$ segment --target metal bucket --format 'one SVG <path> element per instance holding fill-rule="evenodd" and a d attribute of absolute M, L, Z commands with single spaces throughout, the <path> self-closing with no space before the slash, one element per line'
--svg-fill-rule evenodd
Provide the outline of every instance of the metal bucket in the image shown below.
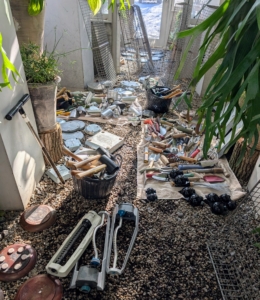
<path fill-rule="evenodd" d="M 92 178 L 86 177 L 82 179 L 77 179 L 74 175 L 73 177 L 73 181 L 74 189 L 81 195 L 86 199 L 102 199 L 107 197 L 110 193 L 115 183 L 117 175 L 120 169 L 116 172 L 116 173 L 110 176 L 106 179 L 101 180 Z M 115 155 L 119 166 L 121 167 L 122 159 L 122 158 L 119 154 Z"/>
<path fill-rule="evenodd" d="M 49 131 L 55 129 L 56 125 L 56 95 L 57 87 L 55 83 L 48 84 L 28 84 L 28 87 L 34 113 L 37 127 L 39 133 Z"/>

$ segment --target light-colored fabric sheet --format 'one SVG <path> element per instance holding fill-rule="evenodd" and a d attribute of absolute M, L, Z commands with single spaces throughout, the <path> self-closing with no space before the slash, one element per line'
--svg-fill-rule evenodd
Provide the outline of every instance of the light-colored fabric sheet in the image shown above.
<path fill-rule="evenodd" d="M 144 126 L 142 126 L 142 136 L 140 144 L 137 147 L 137 197 L 140 199 L 146 199 L 146 195 L 145 191 L 147 188 L 151 188 L 155 189 L 157 193 L 158 199 L 179 199 L 183 197 L 179 192 L 182 188 L 180 187 L 173 187 L 170 182 L 162 182 L 152 179 L 147 179 L 144 186 L 145 178 L 145 173 L 141 174 L 139 171 L 143 168 L 147 167 L 148 164 L 144 164 L 144 147 L 148 145 L 144 138 Z M 211 184 L 201 181 L 199 183 L 195 183 L 194 188 L 197 194 L 204 197 L 210 193 L 215 193 L 219 195 L 224 194 L 229 194 L 232 200 L 237 200 L 246 195 L 242 188 L 235 175 L 229 166 L 227 159 L 225 157 L 220 159 L 220 161 L 224 166 L 226 170 L 230 175 L 228 179 L 222 174 L 216 174 L 219 176 L 224 178 L 226 182 L 215 184 Z M 154 167 L 162 167 L 165 165 L 159 160 L 154 163 Z M 196 176 L 203 176 L 209 174 L 197 173 Z"/>

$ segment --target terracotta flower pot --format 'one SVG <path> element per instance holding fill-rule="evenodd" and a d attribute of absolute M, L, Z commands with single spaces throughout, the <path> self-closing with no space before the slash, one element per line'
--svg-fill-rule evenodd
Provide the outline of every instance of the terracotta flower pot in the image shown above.
<path fill-rule="evenodd" d="M 53 130 L 56 128 L 56 99 L 57 85 L 53 82 L 54 83 L 40 84 L 28 84 L 29 91 L 30 95 L 38 131 L 40 133 Z"/>

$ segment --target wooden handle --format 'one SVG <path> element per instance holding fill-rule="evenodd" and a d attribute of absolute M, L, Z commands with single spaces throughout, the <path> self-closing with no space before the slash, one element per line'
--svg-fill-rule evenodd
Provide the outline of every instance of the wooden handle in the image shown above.
<path fill-rule="evenodd" d="M 169 161 L 166 156 L 165 156 L 161 154 L 160 158 L 162 162 L 166 165 L 170 164 L 169 163 Z"/>
<path fill-rule="evenodd" d="M 174 124 L 166 121 L 164 120 L 160 120 L 161 124 L 168 125 L 166 126 L 174 127 Z"/>
<path fill-rule="evenodd" d="M 58 97 L 65 93 L 66 89 L 66 87 L 63 87 L 58 93 L 57 91 L 56 97 Z"/>
<path fill-rule="evenodd" d="M 199 177 L 188 177 L 188 180 L 191 182 L 196 182 L 200 181 L 201 178 Z"/>
<path fill-rule="evenodd" d="M 221 168 L 210 168 L 208 169 L 199 169 L 189 170 L 190 172 L 192 171 L 198 173 L 203 173 L 212 174 L 210 173 L 215 174 L 222 173 L 225 171 Z"/>
<path fill-rule="evenodd" d="M 144 163 L 148 163 L 149 158 L 148 155 L 149 154 L 148 151 L 148 147 L 145 147 L 145 154 L 144 159 Z"/>
<path fill-rule="evenodd" d="M 173 163 L 172 162 L 169 166 L 172 168 L 178 167 L 179 163 L 177 162 Z"/>
<path fill-rule="evenodd" d="M 100 162 L 96 160 L 97 161 L 94 161 L 86 165 L 81 167 L 80 169 L 84 170 L 88 170 L 99 165 L 101 165 L 101 163 Z M 76 170 L 76 168 L 74 164 L 76 163 L 72 161 L 66 161 L 66 165 L 69 169 L 74 170 Z M 78 169 L 77 171 L 79 171 Z"/>
<path fill-rule="evenodd" d="M 177 156 L 182 160 L 190 162 L 195 163 L 198 161 L 196 159 L 187 157 L 185 156 Z"/>
<path fill-rule="evenodd" d="M 187 136 L 187 134 L 185 133 L 180 133 L 176 134 L 172 134 L 172 137 L 175 138 L 182 138 Z"/>
<path fill-rule="evenodd" d="M 101 156 L 102 155 L 97 155 L 93 156 L 87 159 L 80 162 L 74 164 L 74 165 L 77 169 L 82 167 L 95 160 L 99 160 Z"/>
<path fill-rule="evenodd" d="M 175 95 L 182 94 L 182 90 L 178 89 L 176 89 L 176 90 L 169 94 L 161 98 L 165 99 L 169 99 L 175 96 Z"/>
<path fill-rule="evenodd" d="M 75 175 L 83 172 L 84 171 L 76 170 L 72 170 L 71 173 L 72 176 L 76 176 Z"/>
<path fill-rule="evenodd" d="M 157 141 L 151 143 L 153 144 L 153 145 L 163 149 L 165 149 L 169 146 L 168 145 L 160 142 L 155 142 Z"/>
<path fill-rule="evenodd" d="M 149 149 L 153 151 L 154 152 L 158 153 L 162 153 L 163 151 L 163 150 L 155 147 L 149 146 Z"/>
<path fill-rule="evenodd" d="M 73 153 L 67 148 L 63 145 L 62 150 L 64 155 L 67 155 L 71 157 L 80 162 L 81 161 L 82 161 L 84 160 Z"/>
<path fill-rule="evenodd" d="M 104 164 L 101 165 L 87 171 L 81 172 L 82 173 L 78 173 L 74 176 L 76 176 L 76 178 L 81 179 L 85 177 L 89 177 L 97 173 L 98 173 L 106 168 L 106 165 Z"/>

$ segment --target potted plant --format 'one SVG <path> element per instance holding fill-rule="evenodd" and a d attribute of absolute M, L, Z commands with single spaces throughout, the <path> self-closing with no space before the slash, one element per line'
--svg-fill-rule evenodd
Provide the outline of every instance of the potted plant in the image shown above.
<path fill-rule="evenodd" d="M 60 71 L 58 67 L 58 60 L 54 50 L 50 53 L 45 49 L 41 54 L 39 45 L 31 43 L 21 46 L 21 55 L 24 67 L 25 74 L 29 90 L 37 126 L 39 133 L 50 131 L 56 127 L 56 102 L 57 80 Z"/>

